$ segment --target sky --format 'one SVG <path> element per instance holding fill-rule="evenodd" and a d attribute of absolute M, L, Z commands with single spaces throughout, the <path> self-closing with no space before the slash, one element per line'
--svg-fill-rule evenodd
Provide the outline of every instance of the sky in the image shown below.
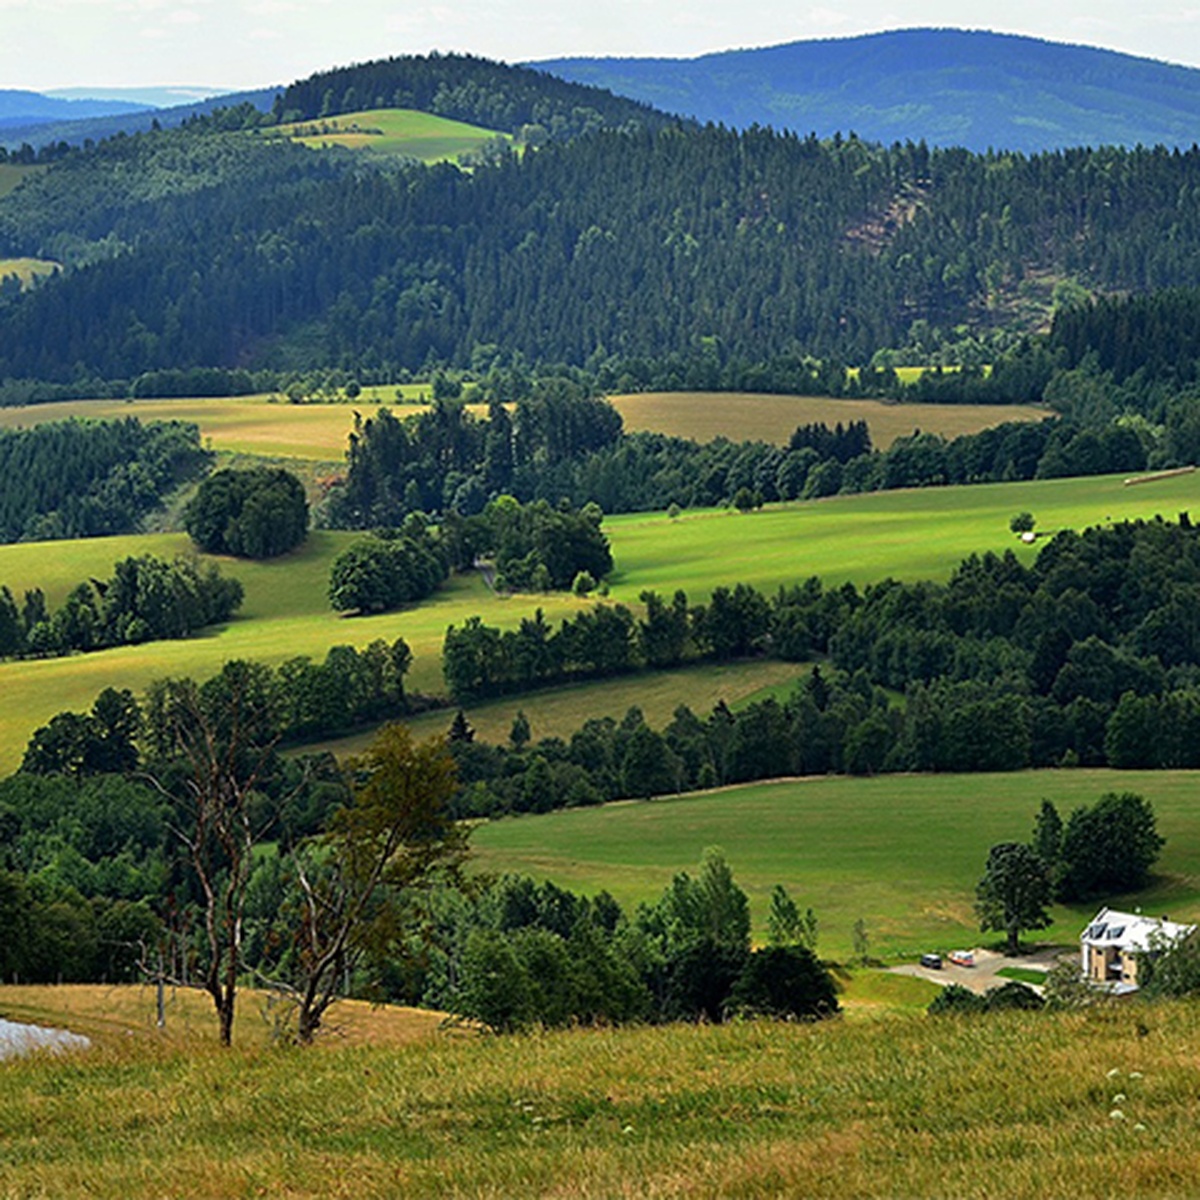
<path fill-rule="evenodd" d="M 400 54 L 458 51 L 514 62 L 569 56 L 623 55 L 689 57 L 713 51 L 924 26 L 987 29 L 1107 48 L 1190 66 L 1200 66 L 1200 0 L 1143 0 L 1148 9 L 1124 0 L 843 0 L 808 5 L 800 0 L 754 0 L 744 7 L 721 0 L 582 0 L 448 0 L 431 4 L 402 0 L 0 0 L 0 88 L 123 87 L 158 85 L 199 85 L 234 90 L 285 84 L 319 70 Z"/>

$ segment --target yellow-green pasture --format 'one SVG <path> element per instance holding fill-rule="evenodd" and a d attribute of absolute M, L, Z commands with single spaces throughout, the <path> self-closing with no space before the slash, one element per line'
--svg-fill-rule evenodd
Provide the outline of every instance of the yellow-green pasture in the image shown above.
<path fill-rule="evenodd" d="M 874 447 L 887 449 L 898 437 L 911 435 L 916 430 L 940 434 L 948 438 L 979 431 L 1009 421 L 1042 420 L 1048 415 L 1046 410 L 1030 406 L 900 404 L 875 400 L 851 400 L 809 396 L 706 392 L 663 392 L 614 395 L 609 400 L 620 412 L 628 431 L 647 430 L 704 442 L 723 437 L 735 442 L 754 439 L 784 445 L 799 424 L 824 423 L 829 426 L 866 420 Z"/>
<path fill-rule="evenodd" d="M 60 264 L 54 261 L 28 257 L 0 258 L 0 280 L 15 275 L 23 286 L 27 286 L 35 280 L 52 275 L 60 269 Z"/>
<path fill-rule="evenodd" d="M 258 1019 L 249 996 L 229 1051 L 218 1048 L 211 1026 L 188 1041 L 116 1020 L 91 1050 L 65 1056 L 37 1055 L 0 1065 L 0 1108 L 5 1123 L 0 1195 L 125 1200 L 167 1196 L 187 1198 L 407 1196 L 427 1198 L 506 1197 L 606 1200 L 612 1197 L 862 1198 L 951 1197 L 963 1200 L 1178 1198 L 1200 1194 L 1200 1144 L 1195 1135 L 1200 1006 L 1185 1003 L 1108 1005 L 1069 1013 L 998 1013 L 985 1018 L 933 1018 L 911 1012 L 810 1023 L 765 1022 L 576 1030 L 490 1038 L 463 1029 L 420 1032 L 409 1041 L 329 1037 L 312 1048 L 262 1044 L 247 1028 Z M 74 988 L 59 988 L 36 998 L 49 1019 L 60 1021 Z M 9 989 L 0 987 L 0 1012 L 8 1008 Z"/>
<path fill-rule="evenodd" d="M 1014 548 L 1023 561 L 1032 562 L 1037 547 L 1019 544 L 1007 527 L 1013 512 L 1033 511 L 1040 530 L 1078 529 L 1112 520 L 1200 511 L 1200 472 L 1131 487 L 1112 477 L 905 491 L 778 505 L 745 515 L 729 509 L 686 512 L 675 522 L 662 513 L 612 517 L 605 521 L 616 563 L 610 597 L 636 607 L 643 589 L 669 595 L 681 587 L 693 602 L 703 601 L 717 585 L 745 582 L 768 592 L 816 574 L 831 582 L 868 583 L 885 577 L 945 579 L 967 554 Z M 15 766 L 32 730 L 61 709 L 86 709 L 104 686 L 139 688 L 164 675 L 208 676 L 233 657 L 277 663 L 296 653 L 320 657 L 334 644 L 364 645 L 376 638 L 404 636 L 415 653 L 410 686 L 426 693 L 441 693 L 440 650 L 446 627 L 479 613 L 488 623 L 510 628 L 542 606 L 552 624 L 588 602 L 563 595 L 495 597 L 475 574 L 456 578 L 432 598 L 406 611 L 354 619 L 340 617 L 327 608 L 326 589 L 332 559 L 356 534 L 318 531 L 295 553 L 264 564 L 221 559 L 222 569 L 243 581 L 247 601 L 235 621 L 204 636 L 57 659 L 0 663 L 0 771 Z M 129 554 L 150 553 L 170 557 L 190 547 L 184 534 L 161 535 L 0 546 L 0 579 L 18 599 L 26 588 L 42 586 L 53 608 L 82 579 L 107 577 L 114 561 Z M 689 698 L 688 685 L 681 680 L 681 701 Z"/>
<path fill-rule="evenodd" d="M 657 728 L 669 723 L 675 710 L 684 702 L 698 714 L 707 714 L 720 699 L 735 708 L 767 695 L 786 695 L 811 668 L 803 664 L 757 659 L 730 663 L 706 664 L 553 687 L 464 705 L 465 714 L 481 740 L 500 744 L 507 740 L 517 711 L 525 713 L 535 739 L 554 736 L 566 739 L 589 719 L 610 717 L 619 721 L 633 705 L 640 708 L 649 724 Z M 416 715 L 405 722 L 417 739 L 447 732 L 452 717 L 444 708 Z M 328 741 L 309 749 L 327 749 L 339 755 L 363 752 L 374 738 L 374 730 Z"/>
<path fill-rule="evenodd" d="M 584 603 L 566 594 L 498 599 L 491 594 L 477 574 L 454 578 L 431 599 L 412 609 L 362 618 L 341 617 L 328 606 L 327 587 L 332 558 L 358 535 L 315 531 L 302 548 L 287 557 L 260 563 L 217 558 L 222 571 L 241 580 L 247 597 L 235 620 L 192 639 L 156 642 L 55 659 L 0 662 L 0 773 L 15 768 L 32 731 L 60 710 L 86 710 L 105 686 L 126 687 L 138 692 L 157 677 L 188 675 L 205 679 L 229 659 L 250 659 L 274 664 L 304 653 L 321 660 L 331 645 L 346 644 L 362 647 L 377 638 L 405 637 L 415 653 L 409 686 L 421 692 L 442 692 L 440 650 L 446 627 L 481 611 L 490 623 L 509 627 L 541 606 L 552 622 Z M 19 600 L 27 587 L 42 586 L 53 608 L 75 584 L 91 577 L 107 578 L 114 561 L 129 554 L 151 553 L 168 558 L 188 550 L 190 540 L 181 533 L 0 546 L 0 578 Z"/>
<path fill-rule="evenodd" d="M 396 385 L 367 390 L 353 402 L 291 404 L 282 398 L 262 395 L 244 397 L 195 399 L 81 400 L 0 409 L 0 428 L 27 428 L 43 422 L 71 419 L 118 419 L 133 416 L 141 421 L 176 420 L 195 422 L 206 444 L 216 451 L 332 463 L 343 461 L 356 412 L 366 417 L 379 405 L 397 406 Z M 425 411 L 428 406 L 416 398 L 428 391 L 425 385 L 405 385 L 406 399 L 394 410 L 400 419 Z M 485 415 L 486 408 L 470 406 L 477 415 Z"/>
<path fill-rule="evenodd" d="M 215 450 L 322 461 L 342 459 L 356 411 L 368 416 L 378 404 L 392 406 L 401 419 L 427 410 L 430 390 L 427 384 L 367 386 L 352 402 L 291 404 L 279 395 L 199 399 L 77 400 L 0 409 L 0 428 L 20 428 L 51 420 L 135 417 L 143 421 L 176 419 L 195 422 Z M 867 421 L 874 445 L 885 447 L 918 428 L 952 437 L 1011 420 L 1038 420 L 1046 415 L 1042 409 L 1012 406 L 904 405 L 823 398 L 714 393 L 647 393 L 611 397 L 628 430 L 651 430 L 704 442 L 717 437 L 785 443 L 798 424 Z M 467 405 L 478 418 L 486 415 L 485 405 Z"/>
<path fill-rule="evenodd" d="M 282 136 L 315 149 L 326 149 L 335 146 L 360 151 L 416 159 L 426 163 L 457 161 L 463 156 L 477 151 L 487 143 L 497 138 L 512 141 L 509 135 L 424 112 L 404 109 L 374 109 L 275 127 L 270 132 L 271 136 Z"/>
<path fill-rule="evenodd" d="M 757 936 L 764 936 L 771 888 L 782 883 L 802 908 L 811 906 L 819 917 L 821 955 L 844 960 L 852 954 L 854 921 L 865 920 L 872 955 L 891 958 L 998 943 L 1000 934 L 981 935 L 972 905 L 990 845 L 1004 841 L 1028 841 L 1043 798 L 1053 800 L 1062 816 L 1110 791 L 1142 793 L 1152 804 L 1166 842 L 1151 887 L 1130 896 L 1105 898 L 1105 903 L 1170 915 L 1178 920 L 1200 920 L 1200 771 L 1123 772 L 1080 769 L 985 775 L 890 775 L 869 779 L 824 777 L 743 785 L 697 794 L 508 818 L 478 826 L 471 837 L 478 869 L 527 873 L 588 894 L 607 888 L 625 907 L 656 899 L 678 871 L 694 873 L 706 847 L 720 846 L 750 901 Z M 1029 940 L 1072 946 L 1098 904 L 1054 905 L 1052 927 L 1029 935 Z"/>

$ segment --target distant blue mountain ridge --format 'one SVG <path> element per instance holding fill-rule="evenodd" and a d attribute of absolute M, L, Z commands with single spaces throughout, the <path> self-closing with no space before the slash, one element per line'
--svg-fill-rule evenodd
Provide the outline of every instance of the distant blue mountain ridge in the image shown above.
<path fill-rule="evenodd" d="M 80 98 L 56 97 L 25 90 L 0 89 L 0 127 L 24 126 L 56 121 L 67 121 L 133 113 L 145 110 L 149 105 L 122 98 Z"/>
<path fill-rule="evenodd" d="M 133 133 L 148 130 L 155 122 L 163 127 L 176 127 L 191 117 L 211 112 L 219 107 L 233 107 L 246 102 L 263 111 L 269 110 L 280 87 L 272 87 L 247 92 L 211 95 L 191 102 L 176 103 L 168 107 L 156 107 L 122 101 L 101 101 L 66 100 L 43 96 L 39 98 L 55 104 L 72 106 L 61 110 L 46 109 L 49 115 L 5 118 L 6 97 L 37 94 L 0 91 L 0 144 L 13 148 L 26 141 L 36 147 L 61 141 L 77 145 L 87 139 L 98 141 L 122 132 Z M 74 107 L 78 104 L 103 105 L 100 112 L 90 115 Z"/>
<path fill-rule="evenodd" d="M 924 140 L 931 145 L 1033 152 L 1082 145 L 1161 145 L 1187 148 L 1200 139 L 1200 70 L 1106 50 L 983 31 L 925 28 L 716 53 L 690 59 L 648 58 L 562 58 L 529 64 L 566 80 L 598 86 L 674 113 L 738 128 L 759 125 L 827 136 L 854 131 L 864 139 L 886 143 Z"/>

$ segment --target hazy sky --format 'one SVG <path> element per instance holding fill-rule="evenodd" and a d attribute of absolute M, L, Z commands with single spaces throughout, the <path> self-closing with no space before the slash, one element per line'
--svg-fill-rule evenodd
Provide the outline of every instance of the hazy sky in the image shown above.
<path fill-rule="evenodd" d="M 235 89 L 286 83 L 320 69 L 397 54 L 458 50 L 512 62 L 570 55 L 692 56 L 710 51 L 917 26 L 951 26 L 1002 31 L 1099 46 L 1200 67 L 1200 0 L 1183 0 L 1182 7 L 1151 0 L 1146 11 L 1127 0 L 991 0 L 967 4 L 960 0 L 830 0 L 816 4 L 778 0 L 754 0 L 744 7 L 721 0 L 695 0 L 689 5 L 653 0 L 455 0 L 431 4 L 399 0 L 0 0 L 0 88 L 193 84 Z"/>

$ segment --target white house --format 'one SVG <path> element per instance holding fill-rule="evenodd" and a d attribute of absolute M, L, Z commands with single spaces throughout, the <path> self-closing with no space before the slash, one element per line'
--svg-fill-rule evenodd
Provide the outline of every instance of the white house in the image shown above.
<path fill-rule="evenodd" d="M 1100 910 L 1081 935 L 1082 971 L 1085 979 L 1093 983 L 1107 985 L 1118 991 L 1134 990 L 1137 986 L 1138 955 L 1161 950 L 1191 933 L 1196 927 L 1173 922 L 1164 917 L 1158 918 L 1106 908 Z"/>

